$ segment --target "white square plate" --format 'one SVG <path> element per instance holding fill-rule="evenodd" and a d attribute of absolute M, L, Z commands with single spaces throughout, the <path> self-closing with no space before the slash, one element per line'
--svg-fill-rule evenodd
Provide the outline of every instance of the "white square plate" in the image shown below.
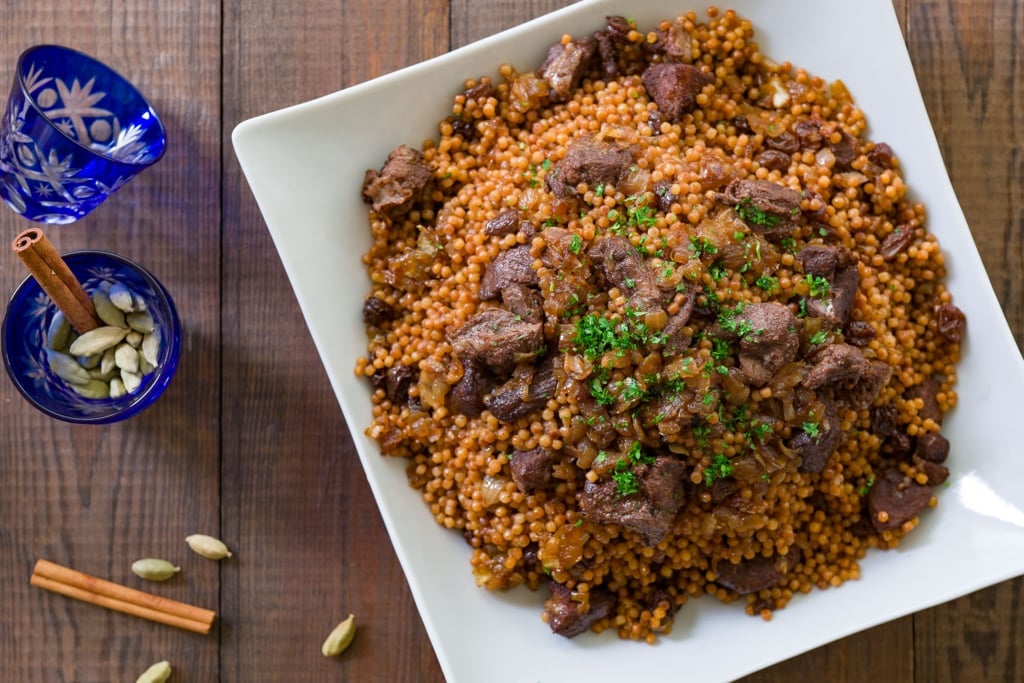
<path fill-rule="evenodd" d="M 871 552 L 862 564 L 862 580 L 796 598 L 768 624 L 708 598 L 688 603 L 677 616 L 673 632 L 653 647 L 618 640 L 611 632 L 569 640 L 553 635 L 539 619 L 543 595 L 521 590 L 497 595 L 476 587 L 468 563 L 469 551 L 460 535 L 440 529 L 406 479 L 404 462 L 384 458 L 363 432 L 372 419 L 368 383 L 354 378 L 353 367 L 367 345 L 359 313 L 370 284 L 360 258 L 370 245 L 367 210 L 359 195 L 365 169 L 380 167 L 389 151 L 401 143 L 417 147 L 435 133 L 465 79 L 495 74 L 502 62 L 524 71 L 535 68 L 563 33 L 582 36 L 604 26 L 606 15 L 627 14 L 642 26 L 705 7 L 688 0 L 588 0 L 437 58 L 319 99 L 242 122 L 232 134 L 236 153 L 275 242 L 351 432 L 385 522 L 446 676 L 452 682 L 525 683 L 584 680 L 594 683 L 649 679 L 706 681 L 736 678 L 844 636 L 1024 573 L 1024 460 L 1005 425 L 1017 421 L 1024 402 L 1024 365 L 990 284 L 944 168 L 890 0 L 816 2 L 810 12 L 807 0 L 733 0 L 729 5 L 754 22 L 762 51 L 778 61 L 787 60 L 827 79 L 843 79 L 870 120 L 869 138 L 888 142 L 899 156 L 912 192 L 929 207 L 929 227 L 938 237 L 948 257 L 950 290 L 970 321 L 960 370 L 959 403 L 943 427 L 952 444 L 950 486 L 939 491 L 940 503 L 896 552 Z"/>

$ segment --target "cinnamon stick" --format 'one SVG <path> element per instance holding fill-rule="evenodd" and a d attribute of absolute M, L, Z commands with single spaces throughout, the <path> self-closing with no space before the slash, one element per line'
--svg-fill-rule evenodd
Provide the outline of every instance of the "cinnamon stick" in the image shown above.
<path fill-rule="evenodd" d="M 213 611 L 158 596 L 95 577 L 43 559 L 37 561 L 29 584 L 76 599 L 142 618 L 203 634 L 209 633 L 216 615 Z"/>
<path fill-rule="evenodd" d="M 12 245 L 12 249 L 20 258 L 36 281 L 63 313 L 75 330 L 82 334 L 103 324 L 97 316 L 92 300 L 40 228 L 34 227 L 23 231 L 17 235 Z"/>

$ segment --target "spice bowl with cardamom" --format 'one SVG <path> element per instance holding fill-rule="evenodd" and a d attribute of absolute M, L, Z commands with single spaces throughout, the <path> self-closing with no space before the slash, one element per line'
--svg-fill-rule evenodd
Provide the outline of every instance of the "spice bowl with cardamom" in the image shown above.
<path fill-rule="evenodd" d="M 167 388 L 177 369 L 181 346 L 182 327 L 173 299 L 164 286 L 144 267 L 124 257 L 106 251 L 76 251 L 62 257 L 89 297 L 86 304 L 96 309 L 92 329 L 76 329 L 32 276 L 25 279 L 11 296 L 0 331 L 4 364 L 13 384 L 34 407 L 54 418 L 73 423 L 102 424 L 125 420 L 152 405 Z"/>

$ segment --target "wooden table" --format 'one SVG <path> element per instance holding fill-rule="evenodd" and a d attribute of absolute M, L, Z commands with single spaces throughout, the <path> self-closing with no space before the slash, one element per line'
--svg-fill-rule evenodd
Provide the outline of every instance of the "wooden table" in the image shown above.
<path fill-rule="evenodd" d="M 182 365 L 166 396 L 140 417 L 108 427 L 75 427 L 47 419 L 23 401 L 5 377 L 0 383 L 0 680 L 71 683 L 131 681 L 151 662 L 166 658 L 175 666 L 173 681 L 439 681 L 443 679 L 352 447 L 351 441 L 265 226 L 236 162 L 229 138 L 232 127 L 246 118 L 327 93 L 438 54 L 564 4 L 568 0 L 438 0 L 174 1 L 127 0 L 117 3 L 17 0 L 0 8 L 0 81 L 7 87 L 18 52 L 32 44 L 56 41 L 104 58 L 145 90 L 169 127 L 170 148 L 165 158 L 79 224 L 48 231 L 60 251 L 99 246 L 136 259 L 158 275 L 176 298 L 186 329 Z M 1024 120 L 1024 3 L 1019 0 L 894 0 L 949 172 L 1017 340 L 1024 340 L 1024 165 L 1019 121 Z M 1018 579 L 836 642 L 752 676 L 748 681 L 1024 681 L 1024 581 Z M 111 613 L 28 587 L 33 560 L 44 557 L 130 584 L 130 562 L 142 556 L 166 557 L 182 564 L 183 573 L 159 592 L 217 610 L 220 624 L 206 637 Z M 351 650 L 339 662 L 319 655 L 321 639 L 351 610 L 362 626 Z M 182 540 L 193 531 L 219 535 L 236 550 L 235 558 L 218 564 L 191 554 Z M 0 291 L 11 292 L 25 272 L 11 252 L 0 258 Z M 0 225 L 9 240 L 28 223 L 3 210 Z"/>

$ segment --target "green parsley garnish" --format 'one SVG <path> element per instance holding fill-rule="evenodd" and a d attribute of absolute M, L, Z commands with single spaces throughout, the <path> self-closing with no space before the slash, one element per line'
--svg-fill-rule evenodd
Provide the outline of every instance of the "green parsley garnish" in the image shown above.
<path fill-rule="evenodd" d="M 639 483 L 636 476 L 632 471 L 615 471 L 611 475 L 616 484 L 615 492 L 617 496 L 622 497 L 639 492 Z"/>
<path fill-rule="evenodd" d="M 583 241 L 580 235 L 575 234 L 571 237 L 568 249 L 574 254 L 578 254 L 581 252 Z"/>
<path fill-rule="evenodd" d="M 809 288 L 809 295 L 814 298 L 824 299 L 828 294 L 830 290 L 830 283 L 824 276 L 809 274 L 804 276 Z"/>
<path fill-rule="evenodd" d="M 689 240 L 691 249 L 698 258 L 707 255 L 715 254 L 718 249 L 705 238 L 701 237 L 691 236 Z"/>
<path fill-rule="evenodd" d="M 708 267 L 708 271 L 712 278 L 716 281 L 723 279 L 728 276 L 728 269 L 723 265 L 721 261 L 715 261 Z"/>
<path fill-rule="evenodd" d="M 605 187 L 604 183 L 600 183 L 595 187 L 594 194 L 595 197 L 603 197 L 604 193 Z"/>
<path fill-rule="evenodd" d="M 804 422 L 802 426 L 803 431 L 809 436 L 816 439 L 820 436 L 820 428 L 817 423 L 809 422 Z"/>
<path fill-rule="evenodd" d="M 734 206 L 735 211 L 744 220 L 759 225 L 770 227 L 778 225 L 781 220 L 779 216 L 768 213 L 757 207 L 748 196 Z"/>
<path fill-rule="evenodd" d="M 777 278 L 769 275 L 761 274 L 754 282 L 755 285 L 766 292 L 771 293 L 779 288 L 779 283 Z"/>
<path fill-rule="evenodd" d="M 867 479 L 867 480 L 864 486 L 858 489 L 858 494 L 863 497 L 867 495 L 875 483 L 875 478 L 872 476 Z"/>
<path fill-rule="evenodd" d="M 724 454 L 716 454 L 712 459 L 711 464 L 704 469 L 703 476 L 705 485 L 710 486 L 717 480 L 726 478 L 733 474 L 734 469 L 729 460 Z"/>
<path fill-rule="evenodd" d="M 815 333 L 809 338 L 810 343 L 817 345 L 823 343 L 827 339 L 828 333 L 824 330 L 820 330 Z"/>

